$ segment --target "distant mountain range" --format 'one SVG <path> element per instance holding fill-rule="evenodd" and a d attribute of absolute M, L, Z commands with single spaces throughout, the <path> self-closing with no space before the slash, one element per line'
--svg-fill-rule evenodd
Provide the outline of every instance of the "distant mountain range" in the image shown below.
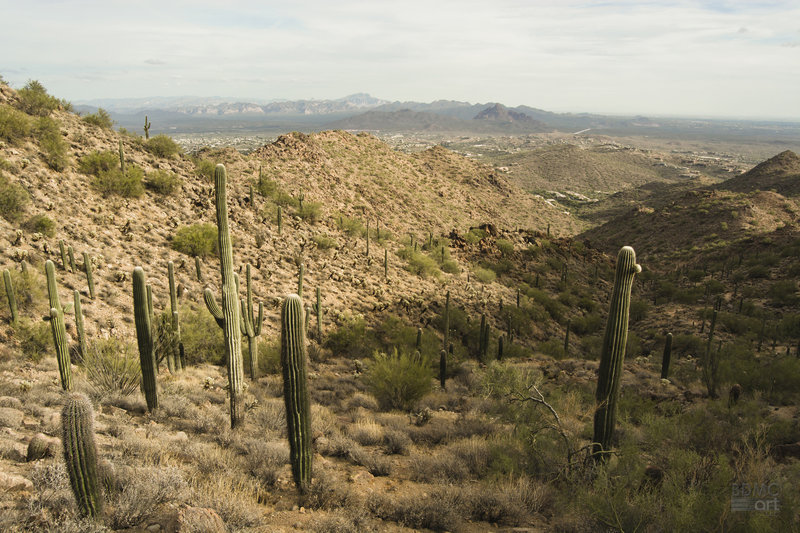
<path fill-rule="evenodd" d="M 496 102 L 482 104 L 448 100 L 438 100 L 430 103 L 414 102 L 390 102 L 361 92 L 338 99 L 321 100 L 249 101 L 219 97 L 157 97 L 126 99 L 102 99 L 73 102 L 78 112 L 94 112 L 99 106 L 107 110 L 119 126 L 139 131 L 146 115 L 153 124 L 151 133 L 228 132 L 255 132 L 316 131 L 326 129 L 367 130 L 389 132 L 446 132 L 508 134 L 538 133 L 556 130 L 569 133 L 630 134 L 656 135 L 662 133 L 667 134 L 741 136 L 755 133 L 796 137 L 800 134 L 800 123 L 673 119 L 654 119 L 646 117 L 622 117 L 583 113 L 555 113 L 528 106 L 507 107 Z"/>

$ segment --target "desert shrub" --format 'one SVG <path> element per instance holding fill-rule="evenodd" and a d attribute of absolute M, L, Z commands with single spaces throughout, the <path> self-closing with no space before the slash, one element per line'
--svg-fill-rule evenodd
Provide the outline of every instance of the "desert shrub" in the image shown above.
<path fill-rule="evenodd" d="M 305 497 L 305 503 L 309 508 L 317 510 L 323 509 L 328 511 L 341 508 L 346 508 L 354 506 L 356 502 L 356 495 L 348 488 L 346 484 L 338 483 L 331 475 L 327 474 L 323 471 L 313 477 L 311 484 Z"/>
<path fill-rule="evenodd" d="M 26 311 L 31 312 L 38 308 L 42 308 L 47 305 L 47 297 L 43 275 L 42 275 L 35 269 L 29 268 L 24 272 L 14 269 L 10 269 L 10 273 L 18 307 L 20 311 Z M 0 289 L 5 285 L 0 281 Z"/>
<path fill-rule="evenodd" d="M 67 144 L 56 126 L 55 132 L 49 129 L 41 130 L 38 135 L 40 146 L 43 152 L 42 160 L 53 170 L 58 171 L 64 170 L 68 166 Z M 47 121 L 54 122 L 50 118 L 44 117 L 40 119 L 40 123 Z"/>
<path fill-rule="evenodd" d="M 172 238 L 172 248 L 177 251 L 192 256 L 208 257 L 217 253 L 218 245 L 218 234 L 216 225 L 208 223 L 196 224 L 180 227 Z"/>
<path fill-rule="evenodd" d="M 319 249 L 323 250 L 334 249 L 338 248 L 336 240 L 329 236 L 325 234 L 318 234 L 312 237 L 312 241 L 316 244 Z"/>
<path fill-rule="evenodd" d="M 258 179 L 253 182 L 253 189 L 263 196 L 267 198 L 272 198 L 274 194 L 275 194 L 279 187 L 276 181 L 266 177 L 262 175 Z"/>
<path fill-rule="evenodd" d="M 157 170 L 147 174 L 144 184 L 147 188 L 159 194 L 166 195 L 172 194 L 174 192 L 181 186 L 181 179 L 174 173 L 163 170 Z"/>
<path fill-rule="evenodd" d="M 31 216 L 23 225 L 24 229 L 32 233 L 37 232 L 49 237 L 55 236 L 55 223 L 48 216 L 41 214 Z"/>
<path fill-rule="evenodd" d="M 379 518 L 396 522 L 406 527 L 414 529 L 430 529 L 436 531 L 457 531 L 461 522 L 459 517 L 460 511 L 460 497 L 457 491 L 450 490 L 446 487 L 442 487 L 419 494 L 411 494 L 400 497 L 395 495 L 390 496 L 377 492 L 368 496 L 366 503 L 367 509 L 374 515 Z"/>
<path fill-rule="evenodd" d="M 102 172 L 106 172 L 120 167 L 119 153 L 110 151 L 94 151 L 80 158 L 78 162 L 78 170 L 83 173 L 88 175 L 99 176 Z"/>
<path fill-rule="evenodd" d="M 118 475 L 125 478 L 114 482 L 121 490 L 113 494 L 109 505 L 108 518 L 108 525 L 115 530 L 128 528 L 137 525 L 152 514 L 154 509 L 167 502 L 183 502 L 189 496 L 188 485 L 183 478 L 179 469 L 175 467 L 162 467 L 152 466 L 122 471 Z"/>
<path fill-rule="evenodd" d="M 114 394 L 129 395 L 138 392 L 141 376 L 137 348 L 130 342 L 126 342 L 114 337 L 106 339 L 99 338 L 88 343 L 87 352 L 83 357 L 83 365 L 86 376 L 94 391 L 100 395 Z"/>
<path fill-rule="evenodd" d="M 461 270 L 457 262 L 451 259 L 447 259 L 441 263 L 440 267 L 443 272 L 451 274 L 460 274 Z"/>
<path fill-rule="evenodd" d="M 159 157 L 170 157 L 181 152 L 181 150 L 179 145 L 168 136 L 164 134 L 159 134 L 146 141 L 144 146 L 151 153 Z"/>
<path fill-rule="evenodd" d="M 213 317 L 205 308 L 199 309 L 191 307 L 182 307 L 180 311 L 181 321 L 181 339 L 184 345 L 186 364 L 197 364 L 201 363 L 224 364 L 225 356 L 225 346 L 223 333 Z"/>
<path fill-rule="evenodd" d="M 470 244 L 475 244 L 484 239 L 487 235 L 485 231 L 478 228 L 471 228 L 464 236 L 465 241 Z"/>
<path fill-rule="evenodd" d="M 30 197 L 26 190 L 20 185 L 9 180 L 4 174 L 0 172 L 0 216 L 11 222 L 18 220 L 30 202 Z"/>
<path fill-rule="evenodd" d="M 362 418 L 347 427 L 347 433 L 357 443 L 364 446 L 374 446 L 380 444 L 384 438 L 384 427 L 370 419 Z"/>
<path fill-rule="evenodd" d="M 563 339 L 551 339 L 537 345 L 538 350 L 557 359 L 562 359 L 565 355 Z"/>
<path fill-rule="evenodd" d="M 85 115 L 82 120 L 88 124 L 100 127 L 106 129 L 111 129 L 113 126 L 113 122 L 110 115 L 107 111 L 102 108 L 98 108 L 98 112 Z"/>
<path fill-rule="evenodd" d="M 631 323 L 635 323 L 640 321 L 646 318 L 650 305 L 646 300 L 638 299 L 632 299 L 630 304 L 629 317 Z"/>
<path fill-rule="evenodd" d="M 423 277 L 433 276 L 436 277 L 439 273 L 439 268 L 437 262 L 429 256 L 421 252 L 415 250 L 410 246 L 402 249 L 397 253 L 400 257 L 407 260 L 406 270 Z"/>
<path fill-rule="evenodd" d="M 66 103 L 48 94 L 44 86 L 39 82 L 35 80 L 30 80 L 23 88 L 18 90 L 18 95 L 20 99 L 20 108 L 27 113 L 36 116 L 47 116 L 61 105 L 65 105 Z"/>
<path fill-rule="evenodd" d="M 747 276 L 751 279 L 764 279 L 769 278 L 769 270 L 766 266 L 762 265 L 756 265 L 749 269 Z"/>
<path fill-rule="evenodd" d="M 297 214 L 300 218 L 312 224 L 316 223 L 320 217 L 320 212 L 322 204 L 318 202 L 303 202 L 302 208 L 298 209 Z"/>
<path fill-rule="evenodd" d="M 337 219 L 337 227 L 350 236 L 360 236 L 365 234 L 365 228 L 361 221 L 357 219 L 348 217 L 340 214 Z"/>
<path fill-rule="evenodd" d="M 593 334 L 603 327 L 603 321 L 601 316 L 596 313 L 592 313 L 580 317 L 572 318 L 571 321 L 571 328 L 576 334 L 581 335 Z"/>
<path fill-rule="evenodd" d="M 279 189 L 273 194 L 272 199 L 275 204 L 284 208 L 289 207 L 297 208 L 299 206 L 299 202 L 297 198 L 293 196 L 289 193 L 280 189 Z"/>
<path fill-rule="evenodd" d="M 12 145 L 17 145 L 24 139 L 29 136 L 32 130 L 32 126 L 31 119 L 24 113 L 4 104 L 0 104 L 0 140 Z"/>
<path fill-rule="evenodd" d="M 514 246 L 512 242 L 506 239 L 497 239 L 496 244 L 498 248 L 503 256 L 508 256 L 514 253 Z"/>
<path fill-rule="evenodd" d="M 280 350 L 280 338 L 269 339 L 258 343 L 258 367 L 262 375 L 269 374 L 275 375 L 281 373 Z M 249 347 L 247 343 L 243 343 L 243 353 L 246 354 L 245 367 L 249 369 Z"/>
<path fill-rule="evenodd" d="M 367 336 L 366 322 L 362 316 L 358 315 L 345 315 L 341 319 L 337 329 L 329 333 L 325 344 L 328 349 L 330 349 L 335 357 L 363 358 L 369 356 L 371 352 L 375 349 Z"/>
<path fill-rule="evenodd" d="M 52 346 L 53 340 L 50 323 L 43 321 L 24 317 L 20 317 L 17 322 L 13 325 L 14 334 L 19 342 L 23 354 L 34 363 L 38 363 L 43 357 L 52 352 Z"/>
<path fill-rule="evenodd" d="M 494 270 L 488 268 L 478 267 L 473 272 L 474 278 L 483 283 L 490 283 L 496 280 L 497 275 Z"/>
<path fill-rule="evenodd" d="M 791 305 L 796 305 L 800 300 L 797 294 L 797 285 L 796 281 L 787 279 L 774 282 L 768 289 L 767 295 L 773 304 L 784 306 Z"/>
<path fill-rule="evenodd" d="M 212 181 L 214 176 L 215 163 L 209 160 L 205 159 L 199 159 L 195 161 L 196 172 L 198 176 L 207 180 L 208 181 Z"/>
<path fill-rule="evenodd" d="M 551 317 L 558 322 L 561 322 L 563 317 L 567 310 L 563 304 L 557 300 L 552 298 L 542 290 L 531 287 L 527 287 L 525 291 L 526 295 L 544 308 Z"/>
<path fill-rule="evenodd" d="M 126 170 L 124 173 L 118 168 L 114 168 L 108 171 L 100 172 L 92 181 L 92 186 L 105 197 L 114 195 L 126 198 L 138 198 L 143 194 L 144 190 L 143 182 L 144 172 L 141 168 L 131 165 L 126 165 Z"/>
<path fill-rule="evenodd" d="M 418 358 L 413 355 L 398 352 L 394 350 L 391 355 L 379 352 L 375 353 L 366 373 L 365 380 L 371 392 L 376 398 L 381 408 L 388 410 L 392 409 L 411 410 L 421 398 L 427 394 L 432 388 L 432 374 L 426 357 L 422 356 Z"/>
<path fill-rule="evenodd" d="M 242 450 L 244 452 L 247 463 L 248 473 L 260 482 L 264 488 L 270 490 L 274 489 L 277 484 L 283 466 L 289 462 L 289 449 L 285 442 L 266 442 L 262 439 L 248 439 L 245 444 Z"/>

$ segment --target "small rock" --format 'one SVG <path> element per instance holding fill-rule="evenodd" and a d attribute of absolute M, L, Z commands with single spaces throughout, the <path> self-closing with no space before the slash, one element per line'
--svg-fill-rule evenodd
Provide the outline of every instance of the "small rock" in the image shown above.
<path fill-rule="evenodd" d="M 162 528 L 160 524 L 156 523 L 148 525 L 146 529 L 146 530 L 152 532 L 157 532 L 162 530 Z"/>
<path fill-rule="evenodd" d="M 362 482 L 368 482 L 374 479 L 373 475 L 367 471 L 363 471 L 352 475 L 350 480 L 357 483 Z"/>
<path fill-rule="evenodd" d="M 224 523 L 218 514 L 213 509 L 186 506 L 180 509 L 176 514 L 170 523 L 167 529 L 168 533 L 226 533 L 227 529 Z"/>
<path fill-rule="evenodd" d="M 21 426 L 24 419 L 24 414 L 21 410 L 9 407 L 0 407 L 0 427 L 5 427 L 16 428 Z"/>

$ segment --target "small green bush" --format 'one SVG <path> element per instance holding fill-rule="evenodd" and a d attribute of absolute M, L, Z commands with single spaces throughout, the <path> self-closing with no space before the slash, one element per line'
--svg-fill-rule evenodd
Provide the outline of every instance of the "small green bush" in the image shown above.
<path fill-rule="evenodd" d="M 348 217 L 340 214 L 337 219 L 337 226 L 348 235 L 353 236 L 361 236 L 365 234 L 365 228 L 361 221 L 357 219 Z"/>
<path fill-rule="evenodd" d="M 15 336 L 18 340 L 23 354 L 34 363 L 38 363 L 41 359 L 50 353 L 54 353 L 53 348 L 53 340 L 51 328 L 49 322 L 21 317 L 13 326 Z"/>
<path fill-rule="evenodd" d="M 4 104 L 0 104 L 0 140 L 12 145 L 17 145 L 24 139 L 30 135 L 32 128 L 31 119 L 24 113 Z"/>
<path fill-rule="evenodd" d="M 172 248 L 179 252 L 192 256 L 206 257 L 217 253 L 218 247 L 218 234 L 216 225 L 207 223 L 201 223 L 179 228 L 172 240 Z"/>
<path fill-rule="evenodd" d="M 180 187 L 181 183 L 180 178 L 174 173 L 163 170 L 157 170 L 147 174 L 144 184 L 147 188 L 159 194 L 165 195 L 169 195 L 176 191 Z"/>
<path fill-rule="evenodd" d="M 783 306 L 796 305 L 800 300 L 797 294 L 797 283 L 793 280 L 787 280 L 775 281 L 769 288 L 767 294 L 768 297 L 773 304 Z"/>
<path fill-rule="evenodd" d="M 407 260 L 406 270 L 423 277 L 431 276 L 435 277 L 439 277 L 439 267 L 436 260 L 425 254 L 414 250 L 412 247 L 408 246 L 399 251 L 398 255 L 402 258 Z"/>
<path fill-rule="evenodd" d="M 335 357 L 361 358 L 366 357 L 371 353 L 373 349 L 368 341 L 367 336 L 366 322 L 362 316 L 358 315 L 346 315 L 341 318 L 339 326 L 333 332 L 329 333 L 325 344 L 328 349 L 330 349 Z"/>
<path fill-rule="evenodd" d="M 40 146 L 44 153 L 43 159 L 50 168 L 57 171 L 63 170 L 68 165 L 67 150 L 67 145 L 61 133 L 59 125 L 56 121 L 49 117 L 42 117 L 37 120 L 35 130 L 35 134 L 39 140 Z"/>
<path fill-rule="evenodd" d="M 10 274 L 19 310 L 34 313 L 39 311 L 44 312 L 47 302 L 46 284 L 44 279 L 37 269 L 33 268 L 28 268 L 25 272 L 15 269 L 10 269 Z M 0 288 L 4 288 L 4 284 L 0 282 Z M 3 293 L 3 300 L 5 297 L 5 293 Z"/>
<path fill-rule="evenodd" d="M 146 149 L 153 154 L 159 157 L 170 157 L 181 152 L 180 146 L 168 136 L 164 134 L 159 134 L 149 139 L 145 144 Z"/>
<path fill-rule="evenodd" d="M 317 246 L 320 250 L 336 249 L 338 246 L 336 240 L 329 236 L 324 234 L 319 234 L 312 237 L 312 240 Z"/>
<path fill-rule="evenodd" d="M 47 237 L 55 237 L 55 223 L 50 218 L 42 214 L 38 215 L 35 215 L 27 220 L 23 225 L 24 229 L 32 233 L 40 233 Z"/>
<path fill-rule="evenodd" d="M 501 253 L 505 257 L 511 255 L 514 251 L 514 247 L 513 243 L 508 240 L 504 239 L 497 239 L 496 244 Z"/>
<path fill-rule="evenodd" d="M 225 344 L 223 332 L 211 314 L 204 308 L 184 307 L 180 308 L 181 326 L 181 339 L 184 345 L 186 364 L 210 363 L 220 365 L 225 363 Z"/>
<path fill-rule="evenodd" d="M 538 345 L 538 350 L 557 359 L 565 358 L 564 344 L 562 339 L 551 339 Z"/>
<path fill-rule="evenodd" d="M 302 219 L 312 224 L 316 223 L 320 217 L 320 212 L 322 204 L 318 202 L 304 202 L 302 208 L 297 211 L 298 216 Z"/>
<path fill-rule="evenodd" d="M 98 108 L 98 112 L 86 115 L 83 117 L 83 121 L 89 124 L 102 128 L 107 129 L 111 129 L 113 126 L 113 122 L 110 115 L 107 111 L 102 108 Z"/>
<path fill-rule="evenodd" d="M 144 190 L 143 180 L 144 176 L 144 172 L 141 168 L 131 165 L 126 165 L 125 174 L 118 168 L 103 172 L 96 176 L 91 184 L 105 197 L 115 195 L 127 198 L 138 198 L 143 194 Z"/>
<path fill-rule="evenodd" d="M 487 268 L 478 267 L 474 270 L 473 275 L 476 279 L 482 283 L 490 283 L 496 280 L 497 275 L 496 275 L 495 271 Z"/>
<path fill-rule="evenodd" d="M 464 237 L 465 241 L 469 244 L 476 244 L 487 236 L 486 232 L 478 228 L 472 228 L 466 233 Z"/>
<path fill-rule="evenodd" d="M 390 356 L 384 353 L 375 353 L 373 359 L 368 368 L 365 378 L 368 388 L 375 397 L 383 410 L 398 409 L 407 411 L 413 409 L 419 400 L 432 390 L 432 375 L 427 358 L 401 353 L 394 350 Z"/>
<path fill-rule="evenodd" d="M 98 394 L 114 394 L 129 395 L 138 392 L 141 378 L 141 374 L 138 351 L 131 342 L 123 341 L 114 337 L 106 339 L 100 338 L 89 342 L 87 351 L 83 359 L 83 365 L 88 381 Z"/>
<path fill-rule="evenodd" d="M 213 181 L 214 171 L 216 166 L 214 162 L 206 159 L 200 159 L 195 161 L 196 172 L 199 177 L 203 178 L 208 181 Z"/>
<path fill-rule="evenodd" d="M 48 94 L 46 90 L 42 84 L 35 80 L 30 80 L 23 88 L 18 90 L 18 95 L 20 99 L 20 106 L 22 110 L 31 115 L 40 116 L 48 116 L 52 111 L 57 110 L 59 106 L 70 107 L 67 103 L 60 100 Z"/>
<path fill-rule="evenodd" d="M 118 152 L 110 151 L 94 151 L 78 159 L 78 169 L 80 172 L 88 175 L 99 176 L 101 172 L 107 172 L 113 169 L 120 167 Z"/>
<path fill-rule="evenodd" d="M 275 204 L 280 206 L 284 208 L 289 207 L 297 208 L 299 205 L 299 200 L 293 196 L 289 193 L 285 191 L 278 189 L 274 194 L 272 198 Z"/>
<path fill-rule="evenodd" d="M 254 190 L 263 196 L 268 198 L 272 198 L 277 191 L 279 187 L 277 182 L 269 178 L 263 176 L 259 179 L 255 180 L 253 184 Z"/>
<path fill-rule="evenodd" d="M 11 222 L 18 220 L 24 212 L 26 208 L 30 203 L 30 197 L 26 190 L 20 185 L 12 182 L 0 171 L 0 216 Z"/>

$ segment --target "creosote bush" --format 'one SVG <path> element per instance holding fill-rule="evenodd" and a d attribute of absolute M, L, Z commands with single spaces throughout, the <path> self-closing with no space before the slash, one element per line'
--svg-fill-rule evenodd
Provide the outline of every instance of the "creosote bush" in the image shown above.
<path fill-rule="evenodd" d="M 181 152 L 180 146 L 168 136 L 164 134 L 159 134 L 146 141 L 144 146 L 151 153 L 159 157 L 170 157 Z"/>
<path fill-rule="evenodd" d="M 52 219 L 42 214 L 31 216 L 23 225 L 26 230 L 33 233 L 40 233 L 47 237 L 55 237 L 55 224 Z"/>
<path fill-rule="evenodd" d="M 111 129 L 113 126 L 113 122 L 110 115 L 106 110 L 102 108 L 98 108 L 98 112 L 85 115 L 82 120 L 88 124 L 100 127 L 106 129 Z"/>
<path fill-rule="evenodd" d="M 35 80 L 30 80 L 24 87 L 17 92 L 20 99 L 20 108 L 28 114 L 42 117 L 47 116 L 53 111 L 60 107 L 71 108 L 70 104 L 48 94 L 44 86 L 39 82 Z"/>
<path fill-rule="evenodd" d="M 174 173 L 163 170 L 155 170 L 155 171 L 148 173 L 144 183 L 147 188 L 159 194 L 165 195 L 169 195 L 178 190 L 181 184 L 180 178 Z"/>
<path fill-rule="evenodd" d="M 18 340 L 23 354 L 34 363 L 38 363 L 44 357 L 52 352 L 53 337 L 50 324 L 44 321 L 22 317 L 13 325 L 14 337 Z"/>
<path fill-rule="evenodd" d="M 24 113 L 6 104 L 0 104 L 0 140 L 1 140 L 13 146 L 21 143 L 25 138 L 29 136 L 32 130 L 32 123 L 30 118 Z"/>
<path fill-rule="evenodd" d="M 433 377 L 427 357 L 394 351 L 390 354 L 376 352 L 367 369 L 365 380 L 370 391 L 376 398 L 382 409 L 411 410 L 419 400 L 432 390 L 432 381 Z"/>
<path fill-rule="evenodd" d="M 4 173 L 0 172 L 0 216 L 11 222 L 18 220 L 24 212 L 26 208 L 30 203 L 30 197 L 26 190 L 19 184 L 9 180 Z"/>
<path fill-rule="evenodd" d="M 207 257 L 217 253 L 217 229 L 216 225 L 207 223 L 188 225 L 178 229 L 172 240 L 172 248 L 179 252 L 192 256 Z"/>
<path fill-rule="evenodd" d="M 198 308 L 181 306 L 180 310 L 181 332 L 181 339 L 184 345 L 186 360 L 187 364 L 209 363 L 216 364 L 224 364 L 225 344 L 222 330 L 205 308 Z"/>
<path fill-rule="evenodd" d="M 119 168 L 115 168 L 106 172 L 102 172 L 93 179 L 92 184 L 103 196 L 110 196 L 115 195 L 127 198 L 138 198 L 143 194 L 144 190 L 143 182 L 144 174 L 142 169 L 133 165 L 126 165 L 126 170 L 124 174 Z"/>

